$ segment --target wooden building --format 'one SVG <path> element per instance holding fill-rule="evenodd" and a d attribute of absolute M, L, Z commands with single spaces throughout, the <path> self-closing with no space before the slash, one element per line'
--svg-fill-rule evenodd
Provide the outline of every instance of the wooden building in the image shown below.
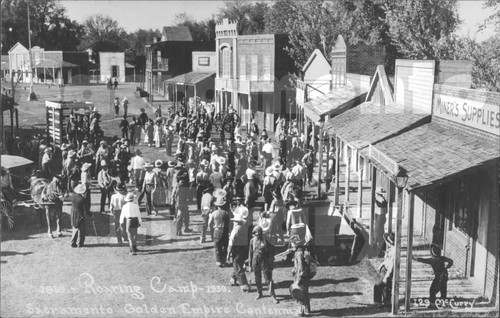
<path fill-rule="evenodd" d="M 226 18 L 220 23 L 216 24 L 216 36 L 217 70 L 215 82 L 215 99 L 218 110 L 226 111 L 231 104 L 240 115 L 244 125 L 249 123 L 252 114 L 260 128 L 264 128 L 270 131 L 274 131 L 275 116 L 281 114 L 286 116 L 294 112 L 295 89 L 290 75 L 296 72 L 294 64 L 285 49 L 288 44 L 288 35 L 274 34 L 246 35 L 238 35 L 237 28 L 237 22 L 231 22 Z"/>

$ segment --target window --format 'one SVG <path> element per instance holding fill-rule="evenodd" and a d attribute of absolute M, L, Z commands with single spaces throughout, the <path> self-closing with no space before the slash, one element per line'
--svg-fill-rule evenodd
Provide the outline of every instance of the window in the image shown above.
<path fill-rule="evenodd" d="M 210 66 L 210 58 L 208 57 L 198 57 L 198 66 Z"/>
<path fill-rule="evenodd" d="M 228 47 L 224 47 L 222 50 L 222 77 L 225 78 L 231 78 L 231 52 L 229 48 Z"/>
<path fill-rule="evenodd" d="M 119 77 L 119 66 L 117 65 L 112 65 L 111 68 L 112 68 L 111 71 L 111 76 L 114 77 Z"/>
<path fill-rule="evenodd" d="M 156 54 L 157 52 L 157 62 L 159 68 L 162 62 L 162 56 L 161 51 L 157 51 Z"/>
<path fill-rule="evenodd" d="M 264 56 L 263 63 L 263 74 L 262 79 L 267 81 L 271 80 L 271 60 L 270 56 Z"/>
<path fill-rule="evenodd" d="M 250 79 L 253 80 L 257 80 L 258 78 L 258 55 L 252 55 L 251 58 L 251 64 Z"/>
<path fill-rule="evenodd" d="M 246 80 L 246 56 L 240 56 L 239 74 L 240 76 L 238 77 L 242 80 Z"/>
<path fill-rule="evenodd" d="M 448 187 L 448 212 L 452 220 L 454 227 L 472 237 L 476 237 L 477 233 L 477 224 L 479 209 L 479 192 L 478 194 L 479 185 L 467 178 L 463 178 Z"/>

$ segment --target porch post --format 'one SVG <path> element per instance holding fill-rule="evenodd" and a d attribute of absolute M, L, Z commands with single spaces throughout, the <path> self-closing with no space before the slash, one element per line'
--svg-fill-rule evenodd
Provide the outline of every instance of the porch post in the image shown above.
<path fill-rule="evenodd" d="M 392 314 L 397 316 L 399 309 L 399 289 L 400 271 L 401 259 L 400 261 L 401 253 L 401 241 L 402 237 L 401 233 L 402 227 L 403 191 L 403 188 L 397 187 L 397 214 L 396 227 L 394 253 L 394 263 L 392 295 L 392 299 L 391 303 L 392 307 Z"/>
<path fill-rule="evenodd" d="M 375 204 L 376 174 L 376 169 L 374 165 L 372 163 L 371 172 L 372 176 L 371 189 L 370 211 L 370 227 L 369 244 L 372 245 L 374 244 L 374 222 Z"/>
<path fill-rule="evenodd" d="M 405 312 L 408 313 L 410 309 L 411 286 L 412 268 L 412 246 L 413 242 L 414 216 L 414 192 L 410 192 L 408 198 L 409 196 L 409 201 L 406 206 L 407 212 L 408 210 L 407 216 L 408 220 L 407 233 L 407 256 L 406 273 L 405 308 Z"/>
<path fill-rule="evenodd" d="M 335 137 L 336 148 L 336 152 L 335 154 L 336 158 L 335 167 L 335 181 L 334 196 L 335 204 L 338 205 L 339 203 L 339 192 L 340 180 L 339 182 L 340 176 L 340 142 L 338 136 Z"/>
<path fill-rule="evenodd" d="M 323 129 L 324 123 L 325 122 L 321 121 L 319 123 L 320 127 L 319 136 L 319 156 L 318 165 L 319 163 L 318 172 L 318 187 L 317 192 L 318 200 L 321 194 L 321 178 L 323 159 Z"/>
<path fill-rule="evenodd" d="M 363 166 L 360 166 L 360 168 L 358 172 L 358 216 L 361 221 L 360 223 L 362 223 L 362 208 L 363 190 L 362 184 L 363 178 Z"/>
<path fill-rule="evenodd" d="M 388 219 L 387 217 L 388 223 L 388 231 L 389 233 L 392 232 L 393 214 L 392 192 L 391 190 L 392 186 L 392 182 L 390 178 L 388 178 L 387 187 L 387 192 L 388 212 Z"/>
<path fill-rule="evenodd" d="M 348 154 L 347 157 L 347 162 L 345 172 L 346 177 L 345 184 L 345 197 L 344 202 L 349 202 L 349 192 L 350 174 L 350 170 L 351 158 Z"/>

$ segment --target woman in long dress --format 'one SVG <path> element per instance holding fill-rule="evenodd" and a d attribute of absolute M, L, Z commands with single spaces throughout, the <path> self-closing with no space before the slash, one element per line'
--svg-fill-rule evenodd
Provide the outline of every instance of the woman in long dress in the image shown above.
<path fill-rule="evenodd" d="M 162 125 L 161 119 L 159 120 L 157 120 L 154 129 L 154 138 L 155 146 L 156 148 L 160 148 L 162 146 L 161 143 L 163 135 Z"/>

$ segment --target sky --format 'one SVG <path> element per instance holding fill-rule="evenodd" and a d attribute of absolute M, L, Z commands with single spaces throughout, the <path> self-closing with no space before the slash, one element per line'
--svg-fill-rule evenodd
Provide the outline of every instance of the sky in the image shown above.
<path fill-rule="evenodd" d="M 88 17 L 97 14 L 109 15 L 114 19 L 128 32 L 133 32 L 140 28 L 145 29 L 160 29 L 173 23 L 176 14 L 184 12 L 199 20 L 209 18 L 218 12 L 218 8 L 224 6 L 224 1 L 206 0 L 158 0 L 154 1 L 144 0 L 100 0 L 96 1 L 78 0 L 59 0 L 67 9 L 68 16 L 72 19 L 76 20 L 81 23 Z M 458 33 L 464 36 L 469 36 L 479 41 L 486 39 L 493 34 L 493 30 L 488 30 L 478 33 L 478 26 L 489 16 L 490 11 L 481 7 L 484 1 L 472 0 L 459 0 L 458 13 L 463 22 Z"/>

